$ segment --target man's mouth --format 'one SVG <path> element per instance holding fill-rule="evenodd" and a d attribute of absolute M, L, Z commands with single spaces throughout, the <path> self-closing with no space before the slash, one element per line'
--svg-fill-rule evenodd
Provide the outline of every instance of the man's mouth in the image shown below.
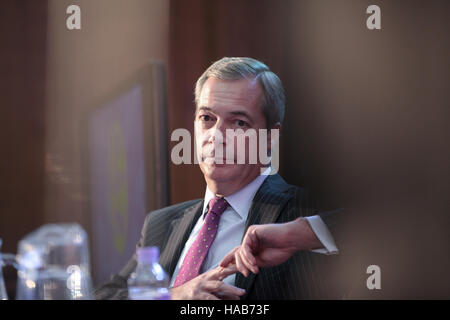
<path fill-rule="evenodd" d="M 225 157 L 217 157 L 208 155 L 208 156 L 203 155 L 202 158 L 202 162 L 203 162 L 207 164 L 214 164 L 212 163 L 221 164 L 227 164 L 228 161 L 228 164 L 234 164 L 236 160 L 232 159 L 228 159 Z"/>

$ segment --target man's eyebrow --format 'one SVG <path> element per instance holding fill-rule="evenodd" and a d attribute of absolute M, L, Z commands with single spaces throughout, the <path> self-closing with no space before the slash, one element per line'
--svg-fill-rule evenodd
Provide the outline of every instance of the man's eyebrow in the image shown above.
<path fill-rule="evenodd" d="M 253 122 L 253 120 L 247 112 L 243 111 L 231 111 L 230 114 L 234 115 L 238 115 L 246 117 L 250 122 Z"/>
<path fill-rule="evenodd" d="M 198 108 L 197 111 L 208 111 L 213 112 L 212 109 L 212 108 L 206 106 L 202 106 Z"/>
<path fill-rule="evenodd" d="M 195 116 L 197 116 L 200 111 L 209 112 L 213 113 L 214 115 L 214 112 L 212 108 L 206 106 L 202 106 L 198 108 L 195 111 Z"/>
<path fill-rule="evenodd" d="M 246 112 L 237 110 L 238 111 L 231 111 L 227 113 L 236 116 L 244 116 L 249 122 L 253 123 L 253 120 L 250 115 Z M 214 113 L 213 109 L 209 107 L 205 106 L 202 106 L 197 109 L 197 112 L 202 111 L 206 111 Z"/>

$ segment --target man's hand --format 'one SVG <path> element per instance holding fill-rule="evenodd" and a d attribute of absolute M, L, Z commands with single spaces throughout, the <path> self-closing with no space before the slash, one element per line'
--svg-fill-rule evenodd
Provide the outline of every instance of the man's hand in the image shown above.
<path fill-rule="evenodd" d="M 291 222 L 279 224 L 253 225 L 249 227 L 241 245 L 235 248 L 229 253 L 224 258 L 218 266 L 225 267 L 231 264 L 236 264 L 237 270 L 247 277 L 250 271 L 256 274 L 259 272 L 259 267 L 269 267 L 278 265 L 286 261 L 296 252 L 300 250 L 308 250 L 323 247 L 320 241 L 315 235 L 305 218 L 300 218 Z"/>
<path fill-rule="evenodd" d="M 226 284 L 222 280 L 228 276 L 237 272 L 237 268 L 235 264 L 229 264 L 225 267 L 218 267 L 202 274 L 183 284 L 177 287 L 173 287 L 171 290 L 171 296 L 173 300 L 218 300 L 222 299 L 227 300 L 239 300 L 241 296 L 245 293 L 245 290 Z"/>

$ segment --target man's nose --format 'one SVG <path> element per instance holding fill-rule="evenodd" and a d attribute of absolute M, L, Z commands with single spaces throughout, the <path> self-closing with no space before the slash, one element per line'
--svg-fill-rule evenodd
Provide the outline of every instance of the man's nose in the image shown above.
<path fill-rule="evenodd" d="M 217 121 L 214 126 L 210 128 L 210 132 L 208 140 L 209 143 L 219 143 L 225 144 L 225 135 L 226 129 L 223 122 L 224 121 Z"/>

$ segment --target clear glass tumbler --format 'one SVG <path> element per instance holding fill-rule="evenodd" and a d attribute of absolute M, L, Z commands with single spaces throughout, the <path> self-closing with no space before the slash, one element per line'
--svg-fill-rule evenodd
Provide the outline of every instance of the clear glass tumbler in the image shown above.
<path fill-rule="evenodd" d="M 18 266 L 17 300 L 83 300 L 92 298 L 92 284 L 90 270 L 90 264 L 87 233 L 77 224 L 48 224 L 31 233 L 19 242 L 17 258 Z"/>

